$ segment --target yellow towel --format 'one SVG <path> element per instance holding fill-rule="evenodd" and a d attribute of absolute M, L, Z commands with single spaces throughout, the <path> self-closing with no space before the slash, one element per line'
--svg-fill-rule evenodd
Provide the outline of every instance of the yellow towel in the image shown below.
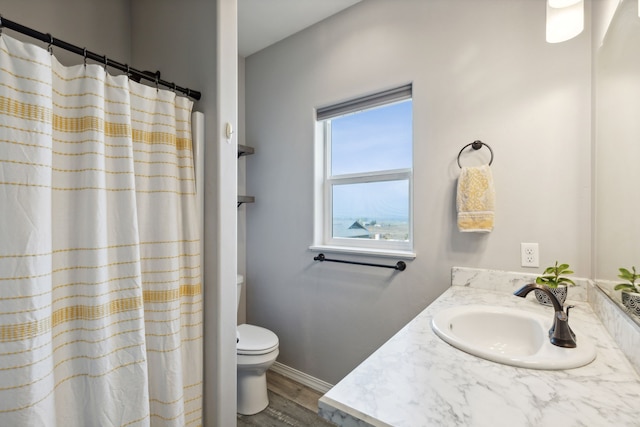
<path fill-rule="evenodd" d="M 458 212 L 458 227 L 460 232 L 488 232 L 492 231 L 494 223 L 495 193 L 492 174 L 488 165 L 476 167 L 463 167 L 460 175 L 458 179 L 456 203 Z"/>

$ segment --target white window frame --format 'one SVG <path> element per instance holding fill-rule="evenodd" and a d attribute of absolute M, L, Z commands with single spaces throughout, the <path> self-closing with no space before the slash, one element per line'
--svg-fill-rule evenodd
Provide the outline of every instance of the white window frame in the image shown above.
<path fill-rule="evenodd" d="M 406 85 L 401 87 L 326 108 L 335 111 L 328 117 L 320 118 L 316 113 L 315 188 L 314 231 L 314 244 L 309 248 L 316 250 L 339 252 L 360 253 L 369 255 L 396 256 L 407 258 L 414 258 L 413 245 L 413 154 L 411 168 L 336 175 L 331 175 L 331 137 L 330 118 L 337 117 L 348 113 L 402 101 L 413 98 L 411 85 Z M 335 185 L 375 182 L 404 181 L 408 181 L 408 217 L 408 231 L 409 237 L 407 241 L 399 241 L 333 237 L 333 189 Z"/>

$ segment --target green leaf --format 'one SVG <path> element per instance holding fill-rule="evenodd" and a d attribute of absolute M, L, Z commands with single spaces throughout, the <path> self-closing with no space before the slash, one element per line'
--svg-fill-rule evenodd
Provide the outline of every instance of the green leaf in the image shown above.
<path fill-rule="evenodd" d="M 620 274 L 618 277 L 626 280 L 634 280 L 633 274 L 628 270 L 624 268 L 619 268 Z"/>
<path fill-rule="evenodd" d="M 561 282 L 570 284 L 574 286 L 576 285 L 574 281 L 568 278 L 563 278 L 565 277 L 558 279 L 558 282 Z"/>
<path fill-rule="evenodd" d="M 614 287 L 614 290 L 630 290 L 633 292 L 635 292 L 635 288 L 631 285 L 630 284 L 622 283 L 623 284 L 619 284 Z"/>
<path fill-rule="evenodd" d="M 560 264 L 562 265 L 558 266 L 558 269 L 562 271 L 568 269 L 569 267 L 569 265 L 567 264 Z"/>

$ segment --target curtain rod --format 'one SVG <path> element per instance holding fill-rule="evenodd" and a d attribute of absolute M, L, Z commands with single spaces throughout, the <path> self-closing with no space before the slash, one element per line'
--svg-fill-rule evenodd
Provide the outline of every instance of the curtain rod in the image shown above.
<path fill-rule="evenodd" d="M 174 83 L 160 79 L 160 70 L 154 73 L 147 71 L 140 71 L 125 64 L 120 63 L 90 51 L 85 48 L 81 48 L 61 40 L 55 38 L 48 33 L 43 33 L 9 20 L 0 15 L 0 33 L 3 28 L 7 28 L 49 44 L 49 48 L 55 46 L 74 53 L 103 64 L 107 67 L 111 67 L 127 73 L 128 76 L 138 81 L 144 79 L 182 93 L 196 100 L 201 100 L 201 92 L 178 86 Z"/>

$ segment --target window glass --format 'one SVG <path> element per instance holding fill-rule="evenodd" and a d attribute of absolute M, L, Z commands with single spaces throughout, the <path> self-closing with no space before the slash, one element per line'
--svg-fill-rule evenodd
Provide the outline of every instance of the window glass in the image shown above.
<path fill-rule="evenodd" d="M 317 110 L 319 147 L 317 154 L 324 153 L 316 168 L 319 172 L 316 190 L 316 200 L 321 208 L 316 211 L 315 238 L 319 245 L 335 245 L 353 248 L 413 251 L 412 226 L 412 194 L 413 140 L 412 85 L 406 85 L 398 88 L 352 100 Z"/>
<path fill-rule="evenodd" d="M 337 185 L 333 186 L 332 218 L 333 218 L 332 234 L 334 238 L 352 238 L 382 240 L 409 241 L 409 184 L 408 180 L 389 181 Z"/>
<path fill-rule="evenodd" d="M 331 174 L 336 175 L 407 168 L 412 168 L 412 103 L 411 99 L 353 113 L 331 119 Z"/>

